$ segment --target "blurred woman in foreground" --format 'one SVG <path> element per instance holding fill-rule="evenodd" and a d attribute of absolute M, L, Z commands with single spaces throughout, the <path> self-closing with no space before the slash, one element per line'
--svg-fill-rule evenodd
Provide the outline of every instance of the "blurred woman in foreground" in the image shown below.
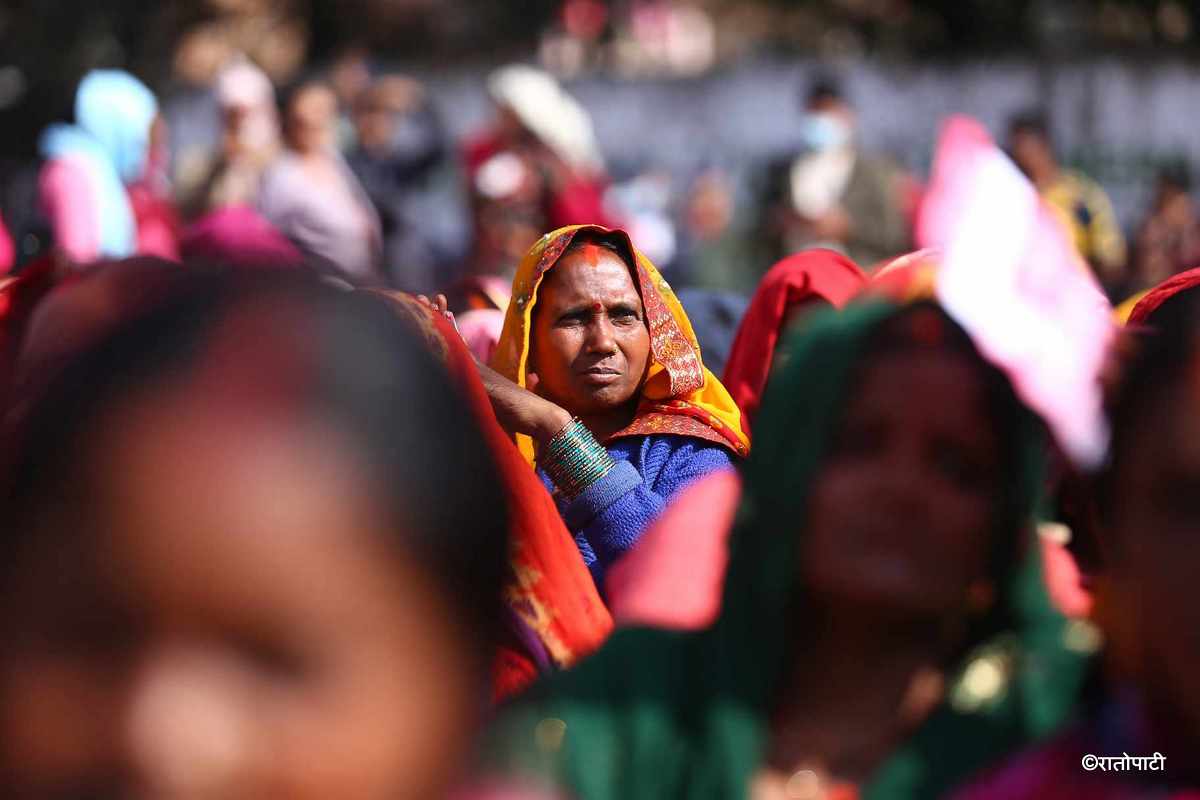
<path fill-rule="evenodd" d="M 88 350 L 54 379 L 13 439 L 2 509 L 6 558 L 0 576 L 0 625 L 6 644 L 0 660 L 0 784 L 13 797 L 81 796 L 439 798 L 446 796 L 486 705 L 506 562 L 505 501 L 477 426 L 440 368 L 406 325 L 378 300 L 273 276 L 231 282 L 205 278 Z"/>
<path fill-rule="evenodd" d="M 513 709 L 496 733 L 498 769 L 557 795 L 581 798 L 932 798 L 1021 742 L 1058 724 L 1074 687 L 1075 665 L 1068 657 L 1055 661 L 1021 638 L 1013 593 L 1037 593 L 1036 576 L 1021 571 L 1040 474 L 1041 427 L 1015 397 L 1007 379 L 983 360 L 962 330 L 931 303 L 901 308 L 878 302 L 816 317 L 786 346 L 787 366 L 773 378 L 756 425 L 758 445 L 746 466 L 744 500 L 733 537 L 721 617 L 697 634 L 634 629 L 618 632 L 599 655 Z"/>

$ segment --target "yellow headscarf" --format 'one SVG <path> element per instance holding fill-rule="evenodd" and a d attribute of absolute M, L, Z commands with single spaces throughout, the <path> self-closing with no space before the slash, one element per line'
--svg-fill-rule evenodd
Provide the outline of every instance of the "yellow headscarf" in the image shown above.
<path fill-rule="evenodd" d="M 557 262 L 579 231 L 618 235 L 637 266 L 637 279 L 650 334 L 650 365 L 633 423 L 612 435 L 609 440 L 634 435 L 671 434 L 687 435 L 718 443 L 739 456 L 748 455 L 750 443 L 741 423 L 741 412 L 719 380 L 703 366 L 699 345 L 682 305 L 652 263 L 634 247 L 627 234 L 595 225 L 580 225 L 561 228 L 543 236 L 523 258 L 513 279 L 512 298 L 507 310 L 502 333 L 491 363 L 493 369 L 525 388 L 533 312 L 541 282 L 546 272 Z M 517 435 L 517 445 L 531 465 L 534 461 L 534 446 L 529 436 Z"/>

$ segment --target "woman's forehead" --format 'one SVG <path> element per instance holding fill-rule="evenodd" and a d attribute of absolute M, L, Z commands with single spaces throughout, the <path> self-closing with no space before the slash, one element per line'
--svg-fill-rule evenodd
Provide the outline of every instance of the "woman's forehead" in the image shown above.
<path fill-rule="evenodd" d="M 637 287 L 628 267 L 618 254 L 588 242 L 580 248 L 569 252 L 563 256 L 547 274 L 542 287 L 544 301 L 570 302 L 576 299 L 602 296 L 617 299 L 633 300 L 639 298 Z"/>

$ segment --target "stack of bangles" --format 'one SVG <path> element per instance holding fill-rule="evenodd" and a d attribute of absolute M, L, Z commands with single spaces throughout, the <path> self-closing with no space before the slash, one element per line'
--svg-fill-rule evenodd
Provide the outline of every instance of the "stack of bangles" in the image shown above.
<path fill-rule="evenodd" d="M 540 455 L 539 464 L 546 472 L 561 493 L 573 501 L 590 486 L 605 476 L 616 464 L 604 448 L 578 418 L 574 418 L 549 441 Z"/>

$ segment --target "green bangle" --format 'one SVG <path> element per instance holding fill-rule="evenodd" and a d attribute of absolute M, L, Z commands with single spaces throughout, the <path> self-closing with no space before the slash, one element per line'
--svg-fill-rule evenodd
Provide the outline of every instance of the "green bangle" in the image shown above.
<path fill-rule="evenodd" d="M 543 451 L 540 465 L 544 469 L 560 492 L 569 499 L 575 499 L 590 486 L 605 476 L 616 464 L 604 448 L 578 418 L 574 418 L 549 441 Z"/>

